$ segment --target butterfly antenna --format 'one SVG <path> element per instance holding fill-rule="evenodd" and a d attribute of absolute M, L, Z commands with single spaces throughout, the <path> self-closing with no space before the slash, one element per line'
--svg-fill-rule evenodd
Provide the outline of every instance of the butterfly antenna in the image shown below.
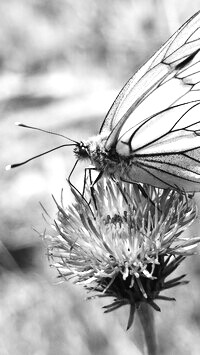
<path fill-rule="evenodd" d="M 66 144 L 60 145 L 49 150 L 34 156 L 20 163 L 9 165 L 7 165 L 5 169 L 8 170 L 21 166 L 37 158 L 45 155 L 51 152 L 61 148 L 63 147 L 70 146 L 76 146 L 76 143 L 72 143 L 74 144 Z"/>
<path fill-rule="evenodd" d="M 62 137 L 69 140 L 70 141 L 76 144 L 78 143 L 78 142 L 62 134 L 55 132 L 47 130 L 32 126 L 26 125 L 22 123 L 18 122 L 15 122 L 15 126 L 16 125 L 20 127 L 27 128 L 34 130 L 35 130 L 57 136 Z"/>

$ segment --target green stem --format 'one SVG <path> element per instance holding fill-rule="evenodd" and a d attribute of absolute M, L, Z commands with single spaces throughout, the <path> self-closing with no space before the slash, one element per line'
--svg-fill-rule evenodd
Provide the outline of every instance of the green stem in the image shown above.
<path fill-rule="evenodd" d="M 142 302 L 137 310 L 138 315 L 143 329 L 145 338 L 147 351 L 146 354 L 149 355 L 157 355 L 157 346 L 155 329 L 153 308 L 146 303 Z"/>

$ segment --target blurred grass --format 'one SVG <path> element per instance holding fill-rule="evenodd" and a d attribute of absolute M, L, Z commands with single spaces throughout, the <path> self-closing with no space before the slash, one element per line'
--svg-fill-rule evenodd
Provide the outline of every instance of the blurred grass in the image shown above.
<path fill-rule="evenodd" d="M 18 162 L 62 143 L 59 138 L 16 127 L 12 123 L 19 121 L 59 132 L 77 140 L 83 139 L 98 132 L 101 123 L 118 90 L 139 66 L 188 18 L 199 9 L 199 1 L 188 1 L 168 0 L 130 0 L 124 1 L 70 0 L 1 0 L 0 5 L 1 22 L 0 27 L 0 100 L 1 195 L 0 206 L 1 211 L 0 258 L 0 354 L 5 355 L 16 354 L 49 355 L 57 353 L 61 355 L 120 354 L 126 355 L 139 353 L 132 341 L 133 337 L 139 347 L 141 343 L 141 335 L 136 326 L 127 333 L 125 331 L 128 309 L 124 308 L 118 312 L 104 316 L 100 307 L 104 304 L 99 301 L 83 302 L 85 295 L 82 289 L 69 283 L 55 286 L 56 273 L 48 267 L 44 247 L 31 226 L 42 232 L 45 227 L 38 201 L 42 202 L 51 214 L 56 212 L 51 196 L 52 192 L 59 201 L 61 188 L 66 185 L 66 179 L 75 161 L 71 149 L 64 149 L 42 158 L 14 171 L 4 172 L 4 166 L 9 163 Z M 191 283 L 187 286 L 165 293 L 177 297 L 177 302 L 172 304 L 160 302 L 162 313 L 157 315 L 158 332 L 160 344 L 160 354 L 196 355 L 200 353 L 199 329 L 200 325 L 199 299 L 200 294 L 199 283 L 200 265 L 198 255 L 185 262 L 178 274 L 187 272 Z M 83 166 L 79 166 L 73 177 L 74 184 L 81 186 Z M 198 224 L 191 229 L 191 233 L 198 234 Z"/>

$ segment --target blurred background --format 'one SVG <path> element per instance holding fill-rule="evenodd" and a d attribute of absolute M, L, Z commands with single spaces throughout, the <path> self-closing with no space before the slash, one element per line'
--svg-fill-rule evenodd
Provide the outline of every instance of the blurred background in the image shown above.
<path fill-rule="evenodd" d="M 45 246 L 34 229 L 42 233 L 46 227 L 39 201 L 53 217 L 56 211 L 51 194 L 59 201 L 61 188 L 67 189 L 66 178 L 69 174 L 75 161 L 71 148 L 65 148 L 31 162 L 23 167 L 6 172 L 4 168 L 7 164 L 19 162 L 66 142 L 61 138 L 15 126 L 13 122 L 17 121 L 62 133 L 76 140 L 83 139 L 97 133 L 105 115 L 121 87 L 129 78 L 183 22 L 200 9 L 200 1 L 196 0 L 126 0 L 84 0 L 0 0 L 0 142 L 1 152 L 0 211 L 1 215 L 0 254 L 0 355 L 20 355 L 24 353 L 28 355 L 88 355 L 92 354 L 117 355 L 140 354 L 141 335 L 136 324 L 129 332 L 125 331 L 128 314 L 128 307 L 105 316 L 101 308 L 107 302 L 98 300 L 84 302 L 85 294 L 82 288 L 68 283 L 57 284 L 56 273 L 48 264 Z M 156 314 L 156 319 L 159 341 L 159 354 L 195 355 L 200 353 L 200 259 L 198 255 L 187 259 L 177 274 L 187 273 L 191 284 L 167 292 L 166 295 L 177 297 L 177 303 L 158 303 L 162 310 L 161 314 Z M 80 186 L 84 166 L 79 166 L 73 176 L 73 183 Z M 191 228 L 192 235 L 199 235 L 197 225 Z"/>

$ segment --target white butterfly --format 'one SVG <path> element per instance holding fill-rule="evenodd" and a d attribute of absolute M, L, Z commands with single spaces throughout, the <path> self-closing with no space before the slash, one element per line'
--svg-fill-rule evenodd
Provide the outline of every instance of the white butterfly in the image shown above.
<path fill-rule="evenodd" d="M 98 135 L 83 142 L 78 142 L 71 140 L 75 146 L 74 152 L 78 160 L 88 158 L 96 169 L 102 174 L 126 181 L 140 183 L 146 183 L 161 188 L 169 188 L 183 190 L 187 192 L 200 191 L 200 12 L 198 12 L 181 27 L 150 59 L 126 84 L 117 97 L 105 118 Z M 48 152 L 44 152 L 22 163 L 9 166 L 7 168 L 16 167 Z M 64 143 L 61 147 L 68 145 Z M 25 127 L 29 126 L 18 124 Z M 60 147 L 56 147 L 52 151 Z"/>
<path fill-rule="evenodd" d="M 110 109 L 101 127 L 99 135 L 84 142 L 78 143 L 75 149 L 75 153 L 79 159 L 88 157 L 97 170 L 106 175 L 113 176 L 118 179 L 132 182 L 147 183 L 157 187 L 180 189 L 186 191 L 200 191 L 200 12 L 198 12 L 177 31 L 126 84 L 117 97 Z"/>

